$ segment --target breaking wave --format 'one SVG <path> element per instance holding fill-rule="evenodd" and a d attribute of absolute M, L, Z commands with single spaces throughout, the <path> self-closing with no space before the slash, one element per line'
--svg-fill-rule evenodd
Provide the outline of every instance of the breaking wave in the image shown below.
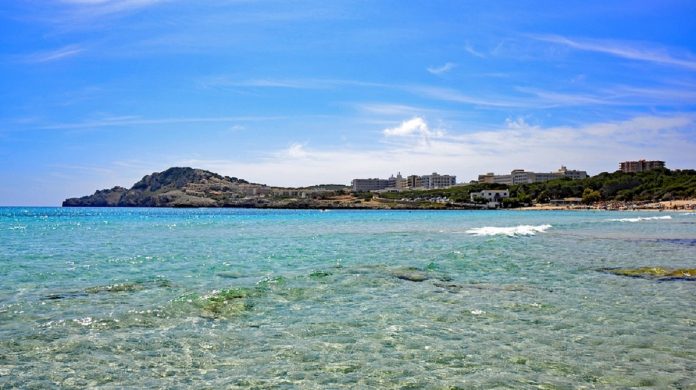
<path fill-rule="evenodd" d="M 517 236 L 530 236 L 540 232 L 544 232 L 552 226 L 548 224 L 534 226 L 532 225 L 520 225 L 512 227 L 489 227 L 473 228 L 466 231 L 466 233 L 478 236 L 483 236 L 504 235 L 512 237 Z"/>
<path fill-rule="evenodd" d="M 626 218 L 612 219 L 608 219 L 608 221 L 617 222 L 636 222 L 654 220 L 667 220 L 672 219 L 672 217 L 668 215 L 666 216 L 662 216 L 644 217 Z"/>

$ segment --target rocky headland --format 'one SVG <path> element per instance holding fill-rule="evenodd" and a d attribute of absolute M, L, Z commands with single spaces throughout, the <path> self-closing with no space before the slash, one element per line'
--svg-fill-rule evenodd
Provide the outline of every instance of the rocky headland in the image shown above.
<path fill-rule="evenodd" d="M 323 185 L 301 188 L 290 188 L 272 187 L 262 184 L 253 183 L 234 177 L 224 176 L 204 170 L 185 167 L 174 167 L 161 172 L 156 172 L 144 177 L 129 189 L 120 186 L 96 191 L 93 195 L 67 199 L 61 204 L 65 207 L 222 207 L 257 208 L 348 209 L 435 209 L 446 208 L 443 204 L 428 201 L 402 202 L 366 197 L 357 197 L 350 193 L 350 188 L 340 185 Z"/>

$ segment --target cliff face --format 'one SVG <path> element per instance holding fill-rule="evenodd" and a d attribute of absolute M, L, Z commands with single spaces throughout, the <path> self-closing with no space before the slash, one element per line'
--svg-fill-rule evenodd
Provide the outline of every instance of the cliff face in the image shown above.
<path fill-rule="evenodd" d="M 145 176 L 129 189 L 118 187 L 97 191 L 93 195 L 67 199 L 63 203 L 63 207 L 210 207 L 243 206 L 250 201 L 244 199 L 248 193 L 255 193 L 267 187 L 232 177 L 226 177 L 204 170 L 189 168 L 170 168 L 165 171 Z"/>

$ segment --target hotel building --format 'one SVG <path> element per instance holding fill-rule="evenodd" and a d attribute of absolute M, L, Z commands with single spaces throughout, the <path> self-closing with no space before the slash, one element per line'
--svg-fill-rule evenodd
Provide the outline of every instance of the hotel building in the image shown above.
<path fill-rule="evenodd" d="M 456 184 L 456 176 L 450 175 L 440 175 L 436 173 L 421 176 L 411 175 L 405 178 L 399 173 L 395 176 L 392 175 L 389 179 L 380 179 L 376 178 L 364 179 L 353 179 L 351 183 L 353 192 L 378 191 L 388 189 L 402 190 L 409 188 L 422 188 L 427 189 L 446 188 Z"/>
<path fill-rule="evenodd" d="M 653 161 L 639 160 L 637 161 L 626 161 L 620 163 L 620 171 L 627 173 L 633 173 L 642 172 L 654 169 L 661 168 L 665 167 L 665 161 Z"/>
<path fill-rule="evenodd" d="M 522 169 L 513 170 L 509 175 L 495 175 L 494 173 L 490 173 L 479 175 L 478 179 L 479 183 L 493 183 L 510 185 L 534 183 L 537 182 L 542 182 L 565 177 L 575 180 L 586 179 L 588 176 L 586 171 L 570 170 L 563 166 L 555 172 L 529 172 Z"/>

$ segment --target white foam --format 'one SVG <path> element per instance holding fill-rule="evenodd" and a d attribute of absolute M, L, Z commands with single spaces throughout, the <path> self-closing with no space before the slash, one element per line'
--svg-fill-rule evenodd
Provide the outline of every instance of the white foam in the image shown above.
<path fill-rule="evenodd" d="M 548 224 L 535 226 L 531 225 L 520 225 L 512 227 L 489 227 L 473 228 L 466 231 L 467 233 L 479 236 L 483 236 L 504 235 L 512 237 L 515 236 L 525 236 L 534 235 L 539 232 L 543 232 L 552 227 Z"/>
<path fill-rule="evenodd" d="M 628 218 L 610 219 L 607 221 L 618 222 L 637 222 L 653 220 L 667 220 L 672 219 L 672 217 L 668 215 L 664 216 L 642 217 Z"/>

